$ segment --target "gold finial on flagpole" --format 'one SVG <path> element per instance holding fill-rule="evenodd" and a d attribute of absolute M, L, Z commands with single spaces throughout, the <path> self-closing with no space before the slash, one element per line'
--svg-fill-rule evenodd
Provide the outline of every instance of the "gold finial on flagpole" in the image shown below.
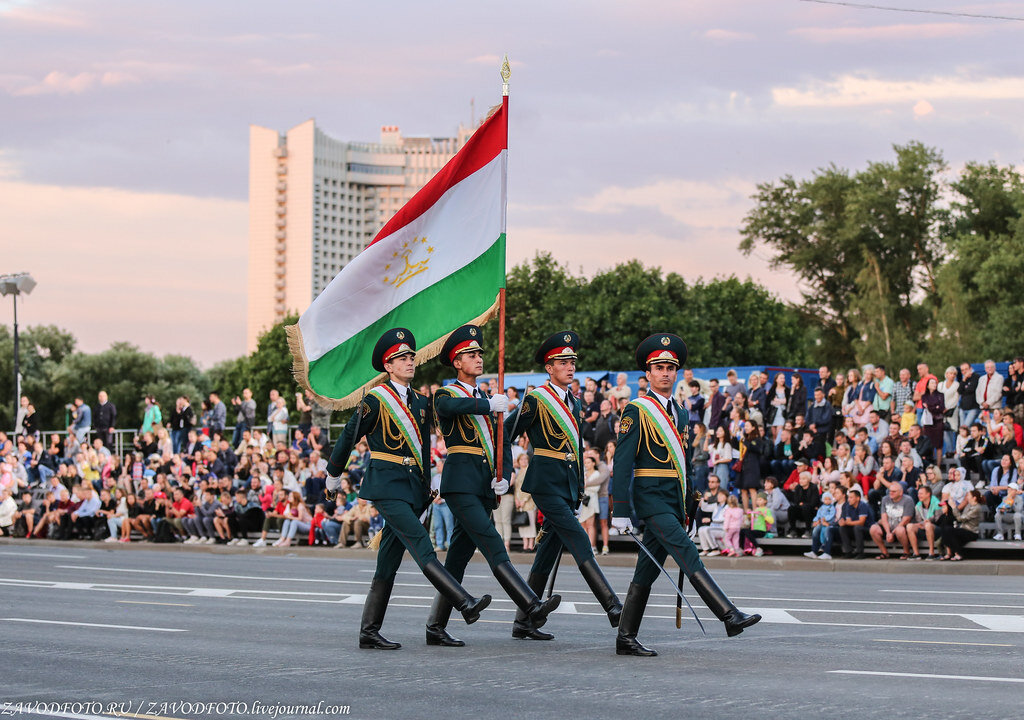
<path fill-rule="evenodd" d="M 509 96 L 509 79 L 511 75 L 509 60 L 507 54 L 505 54 L 500 73 L 503 80 L 503 96 Z"/>

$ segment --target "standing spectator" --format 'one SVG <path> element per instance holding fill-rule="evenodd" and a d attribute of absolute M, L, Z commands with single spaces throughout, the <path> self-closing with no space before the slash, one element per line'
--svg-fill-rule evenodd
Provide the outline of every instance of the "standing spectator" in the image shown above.
<path fill-rule="evenodd" d="M 1017 357 L 1009 364 L 1008 375 L 1004 382 L 1004 389 L 1003 393 L 1006 403 L 1007 414 L 1012 414 L 1018 424 L 1024 424 L 1024 358 Z"/>
<path fill-rule="evenodd" d="M 18 410 L 17 411 L 14 432 L 15 437 L 28 434 L 26 431 L 24 423 L 26 415 L 28 414 L 28 408 L 30 404 L 30 399 L 24 395 L 20 397 Z"/>
<path fill-rule="evenodd" d="M 1001 407 L 1004 378 L 996 371 L 995 362 L 991 360 L 986 360 L 984 365 L 985 369 L 985 375 L 979 379 L 976 394 L 976 398 L 982 413 L 986 415 L 995 409 Z"/>
<path fill-rule="evenodd" d="M 617 385 L 609 391 L 608 397 L 612 404 L 612 409 L 620 413 L 622 409 L 630 400 L 632 395 L 632 390 L 627 384 L 628 377 L 626 373 L 619 373 L 616 379 Z"/>
<path fill-rule="evenodd" d="M 826 401 L 825 394 L 823 387 L 819 386 L 814 389 L 814 399 L 812 404 L 808 411 L 806 420 L 808 424 L 814 427 L 816 435 L 827 441 L 831 440 L 833 427 L 834 410 L 831 404 Z"/>
<path fill-rule="evenodd" d="M 743 512 L 735 495 L 729 495 L 727 499 L 727 506 L 723 514 L 723 534 L 721 542 L 725 556 L 743 556 L 740 544 L 740 534 L 743 522 Z"/>
<path fill-rule="evenodd" d="M 945 399 L 943 393 L 938 390 L 938 382 L 934 375 L 930 375 L 926 387 L 921 397 L 922 411 L 919 431 L 927 438 L 929 447 L 923 449 L 920 443 L 915 444 L 915 448 L 926 465 L 941 460 L 944 436 L 944 427 Z M 913 434 L 911 439 L 916 439 Z"/>
<path fill-rule="evenodd" d="M 311 434 L 318 436 L 318 440 L 321 444 L 326 446 L 330 441 L 330 425 L 332 413 L 332 409 L 320 403 L 310 390 L 306 390 L 306 399 L 311 408 L 312 428 L 319 428 L 319 433 L 315 433 L 311 428 Z"/>
<path fill-rule="evenodd" d="M 620 417 L 612 410 L 611 404 L 607 399 L 600 403 L 599 417 L 595 420 L 594 429 L 594 447 L 603 453 L 608 443 L 616 439 L 616 426 Z"/>
<path fill-rule="evenodd" d="M 530 494 L 522 490 L 522 485 L 529 463 L 529 457 L 524 453 L 517 458 L 515 462 L 514 494 L 516 510 L 526 512 L 529 522 L 518 528 L 523 544 L 523 552 L 534 552 L 537 533 L 536 522 L 537 508 Z"/>
<path fill-rule="evenodd" d="M 272 437 L 273 433 L 273 429 L 272 418 L 277 411 L 277 401 L 280 396 L 277 389 L 271 389 L 269 392 L 269 399 L 266 416 L 267 418 L 267 424 L 266 433 L 268 437 Z"/>
<path fill-rule="evenodd" d="M 216 391 L 209 394 L 209 405 L 210 411 L 209 427 L 211 438 L 215 434 L 219 435 L 223 438 L 226 425 L 227 413 L 226 407 Z"/>
<path fill-rule="evenodd" d="M 785 375 L 779 371 L 775 376 L 772 387 L 768 391 L 768 411 L 765 417 L 767 424 L 772 428 L 773 440 L 777 441 L 780 428 L 784 426 L 786 421 L 785 410 L 789 401 L 789 390 L 785 382 Z"/>
<path fill-rule="evenodd" d="M 687 396 L 680 403 L 685 406 L 689 413 L 689 420 L 691 435 L 695 430 L 695 426 L 703 421 L 705 406 L 705 400 L 701 392 L 700 384 L 695 380 L 691 380 L 686 386 Z"/>
<path fill-rule="evenodd" d="M 252 396 L 252 390 L 247 387 L 243 389 L 241 397 L 235 396 L 232 400 L 233 407 L 237 408 L 236 415 L 236 422 L 231 445 L 238 448 L 245 431 L 252 430 L 255 426 L 256 404 Z"/>
<path fill-rule="evenodd" d="M 154 432 L 154 429 L 162 426 L 163 419 L 160 407 L 154 395 L 146 395 L 144 399 L 145 405 L 144 415 L 142 424 L 140 428 L 140 435 L 150 432 Z"/>
<path fill-rule="evenodd" d="M 710 455 L 706 447 L 707 429 L 702 422 L 698 422 L 692 428 L 689 440 L 690 445 L 689 449 L 693 470 L 693 485 L 694 490 L 704 493 L 708 488 L 708 481 L 710 469 L 709 464 Z"/>
<path fill-rule="evenodd" d="M 952 457 L 960 424 L 957 410 L 960 397 L 960 383 L 957 379 L 957 369 L 950 365 L 945 371 L 943 381 L 938 384 L 937 389 L 943 395 L 944 401 L 943 424 L 943 446 L 946 457 Z"/>
<path fill-rule="evenodd" d="M 789 399 L 786 407 L 785 416 L 785 420 L 795 420 L 797 416 L 805 416 L 807 409 L 807 391 L 802 377 L 798 371 L 791 374 L 791 381 Z"/>
<path fill-rule="evenodd" d="M 433 518 L 432 525 L 435 550 L 448 550 L 452 541 L 454 530 L 454 515 L 442 496 L 438 493 L 433 500 L 432 510 Z"/>
<path fill-rule="evenodd" d="M 34 405 L 30 403 L 26 409 L 26 413 L 23 419 L 22 429 L 24 437 L 31 439 L 39 439 L 40 435 L 39 431 L 38 418 Z"/>
<path fill-rule="evenodd" d="M 175 453 L 181 452 L 182 447 L 185 441 L 195 424 L 195 414 L 189 403 L 189 397 L 182 395 L 177 398 L 175 410 L 171 413 L 170 418 L 172 444 Z"/>
<path fill-rule="evenodd" d="M 831 401 L 831 392 L 836 386 L 836 381 L 832 378 L 830 368 L 827 366 L 820 366 L 818 373 L 818 380 L 815 386 L 815 389 L 822 388 L 823 394 L 827 400 Z"/>
<path fill-rule="evenodd" d="M 724 392 L 727 397 L 730 404 L 738 394 L 743 393 L 745 389 L 742 383 L 739 382 L 737 374 L 735 370 L 731 369 L 727 371 L 727 383 L 724 389 Z"/>
<path fill-rule="evenodd" d="M 872 406 L 874 410 L 878 411 L 879 416 L 883 418 L 889 417 L 892 411 L 893 395 L 895 384 L 892 379 L 887 376 L 885 365 L 878 364 L 874 369 L 872 382 L 875 392 L 875 396 Z"/>
<path fill-rule="evenodd" d="M 589 446 L 594 446 L 594 431 L 596 422 L 600 415 L 601 404 L 595 400 L 595 394 L 593 390 L 588 389 L 583 392 L 583 399 L 581 405 L 581 419 L 582 421 L 580 429 L 581 435 L 585 443 Z"/>
<path fill-rule="evenodd" d="M 728 425 L 729 419 L 725 409 L 727 402 L 727 397 L 719 391 L 719 382 L 715 377 L 709 381 L 709 395 L 706 405 L 706 411 L 708 419 L 707 425 L 711 431 L 715 430 L 720 427 L 724 427 Z"/>
<path fill-rule="evenodd" d="M 914 518 L 915 510 L 915 505 L 911 498 L 904 495 L 903 488 L 899 483 L 892 483 L 889 487 L 888 494 L 882 500 L 880 518 L 870 529 L 870 535 L 880 551 L 879 559 L 886 559 L 890 557 L 887 547 L 887 543 L 899 542 L 903 550 L 902 560 L 909 558 L 910 547 L 907 527 Z"/>
<path fill-rule="evenodd" d="M 98 438 L 107 449 L 114 448 L 114 435 L 113 431 L 115 427 L 117 414 L 116 406 L 109 401 L 107 393 L 101 389 L 98 394 L 98 404 L 96 412 L 95 422 Z"/>
<path fill-rule="evenodd" d="M 974 372 L 970 364 L 965 362 L 960 365 L 961 372 L 958 393 L 960 397 L 959 406 L 959 423 L 961 427 L 971 427 L 977 420 L 980 410 L 977 395 L 979 378 Z"/>
<path fill-rule="evenodd" d="M 269 420 L 271 428 L 271 436 L 274 444 L 286 442 L 288 431 L 288 422 L 289 414 L 284 397 L 279 395 L 275 400 L 274 411 L 269 415 Z"/>
<path fill-rule="evenodd" d="M 72 407 L 72 416 L 73 420 L 72 424 L 68 429 L 69 434 L 73 434 L 79 443 L 85 443 L 92 426 L 92 415 L 91 408 L 85 403 L 81 397 L 76 397 L 73 402 Z"/>
<path fill-rule="evenodd" d="M 761 460 L 766 452 L 757 424 L 748 423 L 740 444 L 740 455 L 741 465 L 737 485 L 740 490 L 742 505 L 745 512 L 755 508 L 758 492 L 761 488 Z"/>
<path fill-rule="evenodd" d="M 309 431 L 312 426 L 312 405 L 308 403 L 302 391 L 295 392 L 296 404 L 296 409 L 299 414 L 297 428 L 302 431 L 303 435 L 308 435 Z M 429 396 L 429 390 L 423 394 Z"/>
<path fill-rule="evenodd" d="M 709 431 L 706 447 L 709 453 L 709 461 L 713 472 L 719 479 L 722 488 L 729 488 L 730 467 L 734 458 L 734 451 L 727 428 L 718 426 L 713 437 Z"/>
<path fill-rule="evenodd" d="M 920 363 L 917 365 L 918 379 L 915 385 L 913 398 L 915 402 L 915 407 L 919 422 L 921 412 L 923 408 L 922 399 L 927 389 L 928 381 L 933 378 L 937 381 L 937 377 L 930 373 L 927 363 Z"/>
<path fill-rule="evenodd" d="M 906 368 L 902 368 L 899 372 L 899 382 L 895 384 L 893 391 L 893 403 L 892 412 L 895 414 L 903 412 L 906 403 L 913 401 L 914 386 L 911 380 L 911 375 L 910 370 Z"/>

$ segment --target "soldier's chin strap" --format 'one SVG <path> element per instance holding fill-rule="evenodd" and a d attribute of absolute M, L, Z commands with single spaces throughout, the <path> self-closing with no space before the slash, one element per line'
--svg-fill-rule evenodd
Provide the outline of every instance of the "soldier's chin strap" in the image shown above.
<path fill-rule="evenodd" d="M 626 529 L 626 532 L 636 543 L 641 549 L 666 577 L 677 594 L 687 605 L 700 628 L 703 634 L 706 635 L 706 630 L 696 613 L 689 602 L 682 593 L 681 586 L 677 587 L 676 584 L 662 565 L 655 559 L 653 555 L 632 531 Z"/>

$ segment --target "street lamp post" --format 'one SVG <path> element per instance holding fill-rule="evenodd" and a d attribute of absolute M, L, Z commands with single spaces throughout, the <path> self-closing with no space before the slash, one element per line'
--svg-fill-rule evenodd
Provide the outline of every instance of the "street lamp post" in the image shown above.
<path fill-rule="evenodd" d="M 19 338 L 18 333 L 17 310 L 17 298 L 19 294 L 30 294 L 36 285 L 36 281 L 27 273 L 15 273 L 11 274 L 0 275 L 0 295 L 12 295 L 14 304 L 13 327 L 13 354 L 14 376 L 14 414 L 12 419 L 17 423 L 17 414 L 20 402 Z"/>

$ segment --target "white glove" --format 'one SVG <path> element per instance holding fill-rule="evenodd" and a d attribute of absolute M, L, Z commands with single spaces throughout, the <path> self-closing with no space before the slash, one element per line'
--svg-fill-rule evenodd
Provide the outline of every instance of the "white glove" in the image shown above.
<path fill-rule="evenodd" d="M 621 532 L 631 532 L 634 530 L 629 517 L 612 517 L 612 526 Z"/>
<path fill-rule="evenodd" d="M 492 413 L 505 413 L 508 409 L 508 397 L 500 393 L 493 396 L 488 399 L 489 406 Z"/>
<path fill-rule="evenodd" d="M 491 487 L 496 495 L 503 495 L 508 491 L 509 487 L 509 482 L 504 479 L 499 480 L 495 478 L 491 483 Z"/>
<path fill-rule="evenodd" d="M 328 476 L 326 480 L 326 490 L 333 492 L 340 490 L 341 482 L 340 476 L 338 477 Z"/>

